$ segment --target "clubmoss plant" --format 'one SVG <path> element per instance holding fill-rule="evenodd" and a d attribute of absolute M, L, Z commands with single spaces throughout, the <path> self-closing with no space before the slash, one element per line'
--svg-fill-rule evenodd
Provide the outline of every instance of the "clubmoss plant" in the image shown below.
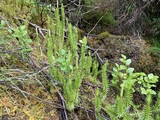
<path fill-rule="evenodd" d="M 84 77 L 91 74 L 91 68 L 93 63 L 91 55 L 87 51 L 86 47 L 87 41 L 86 37 L 81 40 L 81 46 L 78 50 L 78 35 L 77 28 L 73 27 L 69 22 L 65 20 L 63 5 L 61 8 L 61 15 L 60 13 L 58 9 L 58 7 L 55 11 L 55 20 L 51 18 L 48 15 L 48 18 L 49 32 L 47 36 L 48 44 L 48 50 L 47 55 L 48 53 L 48 59 L 50 66 L 50 73 L 54 80 L 57 80 L 60 84 L 62 88 L 64 97 L 65 99 L 67 109 L 70 111 L 74 109 L 74 104 L 78 104 L 79 94 L 79 89 L 81 85 L 81 83 Z M 53 81 L 51 81 L 50 87 L 53 88 L 53 84 L 52 86 Z M 65 36 L 65 31 L 66 33 L 67 36 Z M 97 67 L 99 66 L 94 66 Z"/>
<path fill-rule="evenodd" d="M 28 53 L 32 51 L 32 49 L 30 45 L 30 43 L 33 41 L 29 38 L 27 30 L 25 29 L 25 25 L 23 25 L 18 28 L 11 28 L 10 32 L 12 36 L 16 38 L 18 40 L 19 44 L 19 49 L 20 49 L 23 56 L 24 58 L 24 53 Z"/>
<path fill-rule="evenodd" d="M 96 87 L 95 96 L 95 115 L 97 119 L 102 119 L 100 120 L 105 119 L 100 115 L 101 107 L 102 109 L 102 104 L 106 98 L 107 96 L 107 94 L 109 87 L 107 76 L 106 74 L 108 62 L 107 62 L 103 65 L 102 70 L 102 88 L 103 88 L 101 92 L 98 87 L 97 89 Z"/>
<path fill-rule="evenodd" d="M 160 93 L 159 91 L 157 98 L 157 100 L 154 106 L 151 107 L 152 111 L 152 112 L 155 116 L 155 118 L 156 120 L 160 119 L 160 113 L 159 115 L 160 111 Z"/>
<path fill-rule="evenodd" d="M 149 75 L 142 76 L 139 78 L 138 79 L 138 83 L 142 85 L 140 88 L 141 89 L 141 93 L 145 95 L 146 95 L 146 105 L 143 112 L 143 119 L 144 119 L 148 120 L 152 118 L 152 112 L 151 107 L 152 99 L 152 95 L 156 95 L 156 92 L 151 88 L 156 87 L 155 84 L 157 81 L 158 83 L 158 76 L 154 76 L 153 74 L 147 74 Z"/>
<path fill-rule="evenodd" d="M 116 63 L 112 73 L 113 78 L 112 80 L 112 84 L 115 88 L 119 90 L 119 95 L 116 96 L 115 104 L 113 105 L 107 105 L 106 108 L 107 113 L 108 113 L 113 120 L 116 119 L 140 119 L 146 120 L 153 119 L 154 117 L 153 113 L 153 109 L 151 109 L 152 97 L 152 95 L 154 95 L 157 93 L 151 88 L 156 87 L 154 83 L 158 82 L 158 76 L 153 76 L 155 75 L 151 74 L 146 75 L 146 74 L 142 72 L 134 73 L 134 68 L 129 67 L 129 66 L 131 63 L 131 59 L 126 59 L 126 56 L 122 55 L 121 54 L 122 58 L 119 60 L 124 64 L 120 65 Z M 133 100 L 133 93 L 137 90 L 142 92 L 140 93 L 146 95 L 146 104 L 143 110 L 141 111 L 139 111 L 137 106 L 132 102 Z M 136 83 L 138 84 L 139 87 L 135 87 Z"/>

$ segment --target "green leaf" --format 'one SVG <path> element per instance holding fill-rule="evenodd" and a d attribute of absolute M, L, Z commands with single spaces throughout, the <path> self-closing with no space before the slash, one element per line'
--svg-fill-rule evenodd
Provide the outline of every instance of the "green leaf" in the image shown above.
<path fill-rule="evenodd" d="M 79 40 L 80 43 L 83 44 L 84 44 L 83 40 Z"/>
<path fill-rule="evenodd" d="M 63 48 L 61 51 L 61 55 L 65 55 L 66 53 L 66 52 Z"/>
<path fill-rule="evenodd" d="M 22 30 L 22 32 L 25 28 L 25 25 L 21 25 L 23 26 L 20 26 L 20 30 Z"/>
<path fill-rule="evenodd" d="M 112 73 L 112 76 L 114 77 L 118 76 L 116 74 Z"/>
<path fill-rule="evenodd" d="M 126 69 L 126 66 L 124 65 L 120 65 L 120 70 L 122 70 Z"/>
<path fill-rule="evenodd" d="M 119 75 L 121 76 L 120 77 L 124 79 L 127 79 L 127 74 L 123 73 Z"/>
<path fill-rule="evenodd" d="M 141 86 L 140 90 L 141 88 L 141 93 L 146 95 L 147 93 L 147 91 L 143 88 Z"/>
<path fill-rule="evenodd" d="M 126 60 L 122 58 L 120 58 L 120 61 L 124 63 L 126 62 Z"/>
<path fill-rule="evenodd" d="M 130 65 L 131 63 L 131 59 L 127 59 L 129 60 L 126 60 L 126 65 Z"/>
<path fill-rule="evenodd" d="M 3 20 L 1 20 L 1 26 L 4 27 L 6 26 L 6 22 Z"/>
<path fill-rule="evenodd" d="M 13 37 L 17 37 L 20 38 L 21 36 L 19 34 L 15 33 L 11 35 L 15 36 Z"/>
<path fill-rule="evenodd" d="M 72 71 L 73 67 L 71 64 L 69 67 Z"/>
<path fill-rule="evenodd" d="M 66 71 L 68 69 L 65 67 L 61 67 L 62 72 L 63 71 Z"/>
<path fill-rule="evenodd" d="M 157 94 L 154 90 L 150 89 L 146 90 L 149 91 L 147 92 L 153 95 L 156 95 Z"/>
<path fill-rule="evenodd" d="M 115 72 L 119 71 L 117 69 L 117 68 L 114 67 L 113 70 Z"/>
<path fill-rule="evenodd" d="M 30 43 L 33 41 L 30 39 L 25 39 L 25 42 Z"/>
<path fill-rule="evenodd" d="M 118 69 L 119 66 L 116 62 L 115 64 Z"/>
<path fill-rule="evenodd" d="M 60 58 L 57 59 L 58 62 L 62 64 L 63 63 L 65 62 L 65 59 L 60 57 Z"/>
<path fill-rule="evenodd" d="M 27 30 L 25 30 L 22 32 L 22 36 L 28 35 L 27 34 Z"/>
<path fill-rule="evenodd" d="M 11 35 L 13 32 L 11 29 L 8 29 L 8 31 Z"/>
<path fill-rule="evenodd" d="M 126 59 L 126 56 L 122 54 L 121 53 L 121 57 L 124 59 Z"/>
<path fill-rule="evenodd" d="M 142 81 L 138 81 L 138 84 L 142 84 Z"/>
<path fill-rule="evenodd" d="M 63 61 L 60 63 L 64 66 L 68 65 L 67 64 L 65 61 L 65 60 L 64 58 Z"/>
<path fill-rule="evenodd" d="M 151 87 L 156 87 L 156 85 L 151 85 Z"/>
<path fill-rule="evenodd" d="M 153 77 L 155 76 L 151 73 L 152 74 L 148 74 L 148 78 L 151 79 L 155 78 Z"/>
<path fill-rule="evenodd" d="M 127 71 L 127 73 L 133 73 L 134 69 L 135 68 L 128 68 Z"/>

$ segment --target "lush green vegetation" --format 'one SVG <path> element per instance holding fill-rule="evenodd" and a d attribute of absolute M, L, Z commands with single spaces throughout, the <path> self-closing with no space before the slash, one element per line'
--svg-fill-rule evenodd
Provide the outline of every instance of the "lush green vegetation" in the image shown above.
<path fill-rule="evenodd" d="M 1 93 L 0 100 L 0 106 L 1 110 L 0 115 L 3 119 L 8 118 L 37 120 L 42 119 L 60 119 L 67 120 L 74 119 L 121 120 L 136 120 L 156 120 L 160 119 L 160 95 L 159 90 L 155 89 L 159 79 L 158 75 L 154 75 L 153 73 L 146 73 L 142 71 L 138 72 L 131 66 L 132 60 L 125 55 L 121 54 L 118 62 L 111 66 L 108 60 L 99 62 L 100 59 L 96 53 L 99 48 L 95 50 L 88 43 L 88 38 L 85 36 L 79 36 L 79 29 L 71 24 L 65 14 L 65 6 L 62 1 L 60 2 L 55 1 L 56 5 L 46 4 L 40 2 L 36 0 L 14 0 L 5 0 L 0 3 L 0 57 L 0 89 Z M 112 25 L 118 24 L 117 22 L 113 17 L 113 9 L 109 9 L 106 13 L 103 14 L 104 18 L 102 22 Z M 159 39 L 159 26 L 158 19 L 154 19 L 155 34 L 155 38 Z M 114 36 L 107 32 L 104 32 L 98 35 L 98 39 L 103 39 L 106 37 Z M 85 0 L 83 4 L 89 6 L 96 5 L 95 1 L 89 1 Z M 138 99 L 137 95 L 141 95 Z M 130 9 L 132 10 L 132 5 Z"/>

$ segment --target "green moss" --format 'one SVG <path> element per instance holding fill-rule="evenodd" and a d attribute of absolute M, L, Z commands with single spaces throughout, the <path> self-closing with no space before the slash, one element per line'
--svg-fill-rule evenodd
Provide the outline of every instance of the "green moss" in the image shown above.
<path fill-rule="evenodd" d="M 84 4 L 86 5 L 90 5 L 89 6 L 93 5 L 94 1 L 95 0 L 84 0 Z"/>
<path fill-rule="evenodd" d="M 108 31 L 104 31 L 106 32 L 103 32 L 98 35 L 98 39 L 101 40 L 99 39 L 103 39 L 107 37 L 110 37 L 111 35 Z"/>
<path fill-rule="evenodd" d="M 118 22 L 114 19 L 114 16 L 112 12 L 108 12 L 104 15 L 103 16 L 102 23 L 105 25 L 114 25 Z"/>

